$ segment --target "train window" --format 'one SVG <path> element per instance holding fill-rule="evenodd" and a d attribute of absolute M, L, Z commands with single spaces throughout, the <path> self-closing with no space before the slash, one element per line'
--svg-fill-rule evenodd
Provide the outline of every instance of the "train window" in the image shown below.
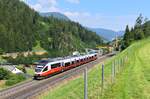
<path fill-rule="evenodd" d="M 59 63 L 55 63 L 57 64 L 52 64 L 51 67 L 51 69 L 56 68 L 61 66 L 61 64 Z"/>
<path fill-rule="evenodd" d="M 75 64 L 75 61 L 72 61 L 72 64 Z"/>
<path fill-rule="evenodd" d="M 39 73 L 37 72 L 41 72 L 42 68 L 37 68 L 36 67 L 35 72 Z"/>
<path fill-rule="evenodd" d="M 48 66 L 44 68 L 43 72 L 47 71 L 48 70 Z"/>
<path fill-rule="evenodd" d="M 70 64 L 70 62 L 66 63 L 65 62 L 65 67 L 69 66 Z"/>

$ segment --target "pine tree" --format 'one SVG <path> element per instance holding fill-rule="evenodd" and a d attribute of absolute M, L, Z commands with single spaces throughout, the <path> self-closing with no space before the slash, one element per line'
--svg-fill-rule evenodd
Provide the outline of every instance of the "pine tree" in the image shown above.
<path fill-rule="evenodd" d="M 150 21 L 146 21 L 143 26 L 143 30 L 145 37 L 149 37 L 150 35 Z"/>
<path fill-rule="evenodd" d="M 142 14 L 140 14 L 138 18 L 136 20 L 135 28 L 138 28 L 142 26 L 143 20 Z"/>
<path fill-rule="evenodd" d="M 144 34 L 142 27 L 143 19 L 142 14 L 140 14 L 136 21 L 135 28 L 134 32 L 135 30 L 134 34 L 134 39 L 136 40 L 140 40 L 144 38 L 145 37 Z"/>
<path fill-rule="evenodd" d="M 135 29 L 134 39 L 136 40 L 140 40 L 144 38 L 145 37 L 144 34 L 143 30 L 140 28 L 136 28 L 138 29 Z"/>
<path fill-rule="evenodd" d="M 126 28 L 123 40 L 124 40 L 124 46 L 127 47 L 130 45 L 130 39 L 129 41 L 130 37 L 130 33 L 129 26 L 127 24 Z"/>

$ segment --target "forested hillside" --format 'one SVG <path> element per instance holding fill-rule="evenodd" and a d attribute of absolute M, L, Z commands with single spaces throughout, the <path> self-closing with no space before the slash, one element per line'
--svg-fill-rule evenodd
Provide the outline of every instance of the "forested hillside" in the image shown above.
<path fill-rule="evenodd" d="M 137 19 L 135 25 L 135 26 L 130 29 L 129 28 L 128 24 L 126 27 L 125 34 L 123 40 L 122 48 L 124 49 L 130 45 L 132 45 L 130 44 L 138 40 L 140 40 L 146 38 L 150 36 L 150 21 L 146 18 L 144 19 L 141 14 L 140 15 Z"/>
<path fill-rule="evenodd" d="M 38 45 L 48 51 L 53 56 L 56 51 L 58 55 L 64 55 L 76 50 L 82 50 L 86 47 L 94 47 L 98 44 L 102 44 L 102 40 L 97 34 L 86 29 L 79 24 L 71 21 L 59 20 L 53 17 L 42 17 L 35 11 L 25 4 L 25 3 L 18 0 L 0 0 L 0 50 L 4 52 L 17 52 L 28 51 L 32 51 L 33 47 L 37 46 Z"/>
<path fill-rule="evenodd" d="M 35 41 L 37 33 L 36 34 L 39 25 L 37 19 L 38 21 L 38 13 L 37 13 L 32 10 L 27 6 L 23 3 L 22 3 L 17 0 L 0 0 L 0 48 L 3 49 L 4 52 L 24 51 L 28 50 L 32 50 L 32 47 L 36 45 L 36 43 Z"/>

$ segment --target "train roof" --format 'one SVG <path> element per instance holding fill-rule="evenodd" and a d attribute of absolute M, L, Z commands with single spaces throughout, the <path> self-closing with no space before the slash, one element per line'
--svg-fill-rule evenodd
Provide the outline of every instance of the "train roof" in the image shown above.
<path fill-rule="evenodd" d="M 64 61 L 62 60 L 58 60 L 56 61 L 50 62 L 47 64 L 53 64 L 62 63 Z"/>
<path fill-rule="evenodd" d="M 48 60 L 43 60 L 39 61 L 39 63 L 43 64 L 41 63 L 46 64 L 53 64 L 65 62 L 68 62 L 80 59 L 93 56 L 97 53 L 93 53 L 91 54 L 82 55 L 76 56 L 70 56 L 64 57 L 52 58 L 48 58 Z"/>

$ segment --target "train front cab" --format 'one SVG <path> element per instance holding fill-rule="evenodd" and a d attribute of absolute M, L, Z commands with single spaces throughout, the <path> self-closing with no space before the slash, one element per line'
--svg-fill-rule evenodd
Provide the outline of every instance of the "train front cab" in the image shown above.
<path fill-rule="evenodd" d="M 62 71 L 62 67 L 61 62 L 55 62 L 57 63 L 48 64 L 39 72 L 37 73 L 36 71 L 34 78 L 35 79 L 41 79 L 46 78 L 50 76 L 52 76 L 56 74 L 61 72 Z"/>

